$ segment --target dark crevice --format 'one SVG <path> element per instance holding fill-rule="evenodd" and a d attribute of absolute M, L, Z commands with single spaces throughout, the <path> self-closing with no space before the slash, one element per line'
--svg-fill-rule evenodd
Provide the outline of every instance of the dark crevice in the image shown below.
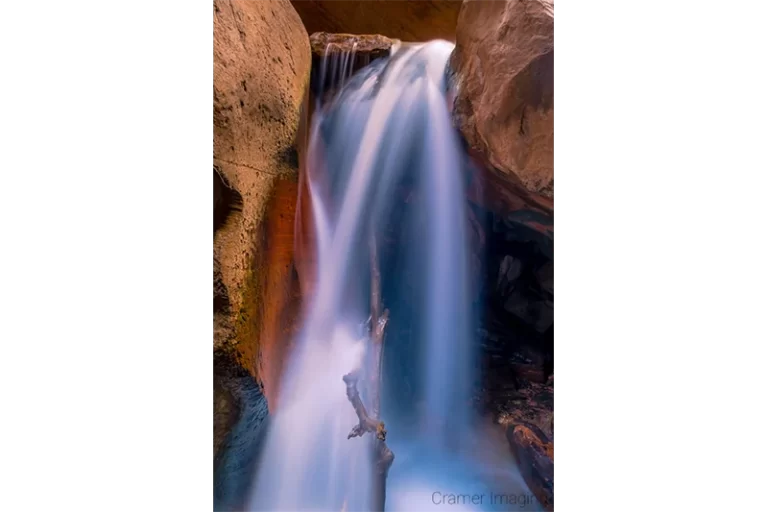
<path fill-rule="evenodd" d="M 298 169 L 299 165 L 299 157 L 297 149 L 295 144 L 290 146 L 283 149 L 279 154 L 280 159 L 291 167 L 291 168 Z"/>
<path fill-rule="evenodd" d="M 227 220 L 233 212 L 242 212 L 243 202 L 242 195 L 228 183 L 218 169 L 214 165 L 214 233 L 224 226 Z"/>
<path fill-rule="evenodd" d="M 260 388 L 250 375 L 220 377 L 220 384 L 233 398 L 236 403 L 237 417 L 214 461 L 214 511 L 234 511 L 245 510 L 250 492 L 258 467 L 258 460 L 268 429 L 268 411 L 267 402 Z"/>
<path fill-rule="evenodd" d="M 228 292 L 226 286 L 224 285 L 219 260 L 214 256 L 214 313 L 220 313 L 226 315 L 230 314 L 230 302 Z"/>
<path fill-rule="evenodd" d="M 525 107 L 523 107 L 522 112 L 520 118 L 519 135 L 524 136 L 526 133 L 525 125 L 526 117 L 525 115 L 526 113 Z"/>

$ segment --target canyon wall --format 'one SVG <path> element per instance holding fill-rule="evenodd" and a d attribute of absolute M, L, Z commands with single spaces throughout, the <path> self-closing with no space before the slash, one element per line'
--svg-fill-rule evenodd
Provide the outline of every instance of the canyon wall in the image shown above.
<path fill-rule="evenodd" d="M 434 39 L 445 39 L 454 42 L 456 23 L 462 0 L 374 0 L 358 1 L 336 0 L 292 0 L 293 5 L 299 14 L 309 33 L 324 32 L 361 34 L 378 34 L 408 42 L 428 41 Z"/>
<path fill-rule="evenodd" d="M 554 5 L 551 0 L 386 1 L 357 2 L 308 0 L 214 1 L 214 457 L 219 471 L 216 480 L 217 501 L 230 509 L 238 506 L 230 497 L 242 495 L 254 462 L 253 447 L 263 432 L 262 421 L 276 404 L 280 368 L 289 348 L 302 296 L 311 294 L 313 275 L 310 204 L 305 199 L 296 232 L 301 243 L 293 249 L 297 196 L 306 197 L 305 183 L 299 183 L 308 160 L 322 162 L 322 146 L 315 155 L 307 155 L 310 66 L 319 62 L 334 36 L 317 35 L 311 47 L 308 32 L 378 34 L 411 42 L 441 38 L 457 41 L 449 70 L 457 94 L 449 99 L 456 126 L 466 142 L 468 198 L 475 267 L 483 284 L 478 294 L 486 312 L 480 334 L 487 373 L 479 399 L 498 416 L 529 485 L 547 510 L 553 508 L 553 241 L 554 237 L 553 110 Z M 375 45 L 386 46 L 390 42 L 369 36 L 372 60 Z"/>
<path fill-rule="evenodd" d="M 272 360 L 280 357 L 298 295 L 293 270 L 293 231 L 298 185 L 298 158 L 295 143 L 310 71 L 309 38 L 301 20 L 289 1 L 214 0 L 214 304 L 214 459 L 221 452 L 233 427 L 242 417 L 243 411 L 253 409 L 254 396 L 263 392 L 269 402 L 275 394 L 277 377 Z"/>

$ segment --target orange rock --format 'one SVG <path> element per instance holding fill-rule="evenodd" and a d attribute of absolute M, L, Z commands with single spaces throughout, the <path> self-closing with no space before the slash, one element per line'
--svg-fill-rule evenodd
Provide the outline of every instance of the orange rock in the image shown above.
<path fill-rule="evenodd" d="M 553 510 L 554 502 L 554 450 L 553 443 L 548 441 L 543 434 L 537 428 L 518 424 L 509 426 L 506 435 L 519 466 L 524 479 L 533 493 L 547 511 Z"/>
<path fill-rule="evenodd" d="M 229 196 L 237 198 L 237 208 L 218 208 L 229 212 L 226 219 L 217 221 L 214 237 L 214 258 L 217 264 L 215 279 L 215 296 L 223 306 L 214 315 L 214 357 L 215 377 L 245 371 L 262 384 L 271 407 L 276 397 L 277 383 L 286 337 L 283 331 L 291 322 L 289 318 L 295 293 L 292 280 L 293 226 L 298 179 L 298 161 L 295 144 L 301 109 L 309 79 L 311 58 L 308 36 L 301 20 L 289 1 L 214 0 L 214 166 L 225 185 L 233 191 Z M 220 191 L 216 198 L 220 202 L 228 197 Z"/>

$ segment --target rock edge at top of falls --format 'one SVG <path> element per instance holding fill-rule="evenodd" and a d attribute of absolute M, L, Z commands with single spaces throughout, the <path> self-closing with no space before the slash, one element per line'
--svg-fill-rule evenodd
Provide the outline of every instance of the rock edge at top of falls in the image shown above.
<path fill-rule="evenodd" d="M 310 44 L 313 56 L 324 57 L 339 53 L 355 51 L 357 53 L 366 53 L 371 55 L 372 60 L 378 56 L 385 56 L 389 55 L 390 50 L 396 40 L 377 34 L 352 34 L 319 32 L 315 32 L 310 37 Z"/>

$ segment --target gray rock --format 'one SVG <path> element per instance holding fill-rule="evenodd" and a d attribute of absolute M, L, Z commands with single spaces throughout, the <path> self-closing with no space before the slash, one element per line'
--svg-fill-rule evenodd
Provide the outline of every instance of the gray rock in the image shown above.
<path fill-rule="evenodd" d="M 519 278 L 522 272 L 522 262 L 510 255 L 505 255 L 501 262 L 499 269 L 499 273 L 497 283 L 497 288 L 502 294 L 506 294 L 510 292 L 513 286 L 515 280 Z"/>
<path fill-rule="evenodd" d="M 552 295 L 554 294 L 554 266 L 552 262 L 549 262 L 544 265 L 537 271 L 536 276 L 543 291 Z"/>

